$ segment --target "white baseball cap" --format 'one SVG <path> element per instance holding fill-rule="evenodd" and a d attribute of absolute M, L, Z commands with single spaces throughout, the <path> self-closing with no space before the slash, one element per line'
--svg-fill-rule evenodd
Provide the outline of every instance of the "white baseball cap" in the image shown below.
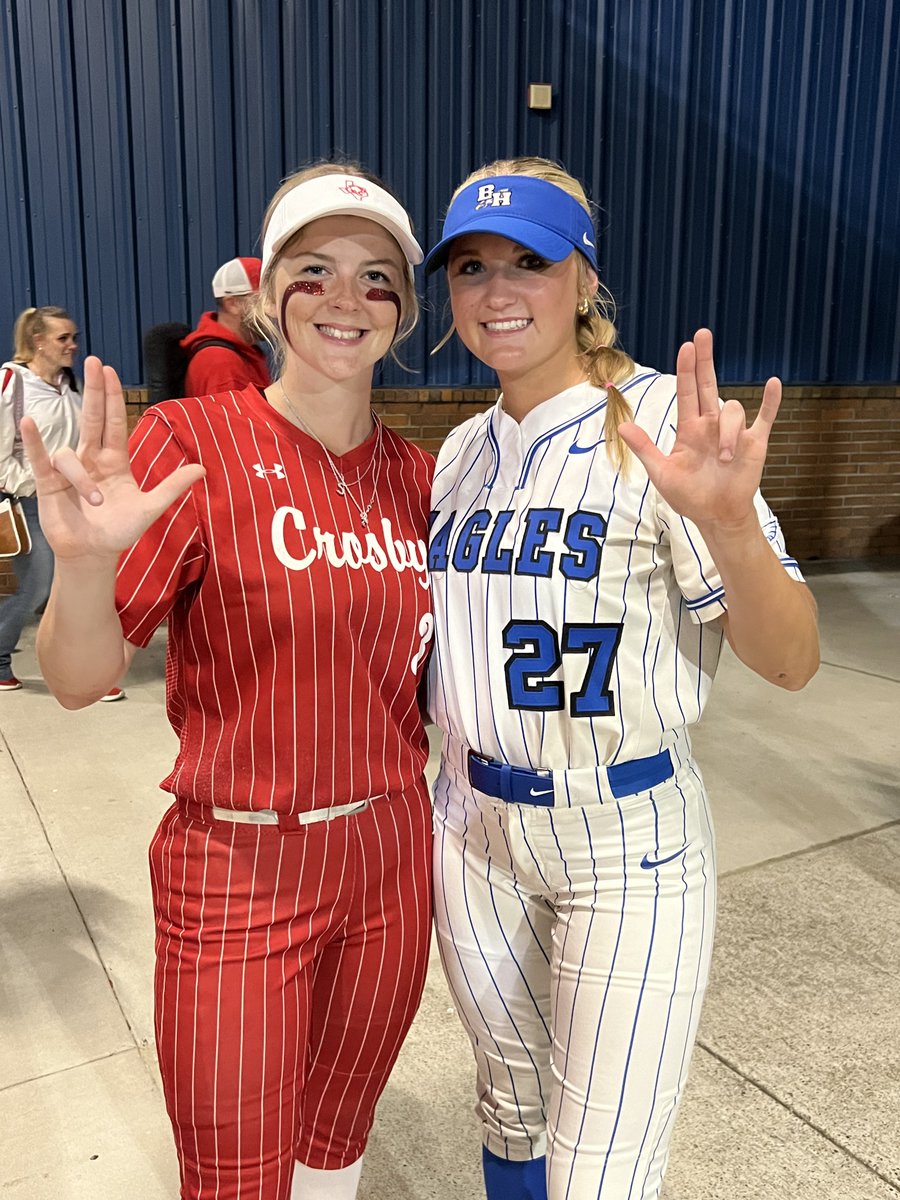
<path fill-rule="evenodd" d="M 403 206 L 383 188 L 367 179 L 341 173 L 334 173 L 313 178 L 299 184 L 284 195 L 273 212 L 266 230 L 262 254 L 263 273 L 267 270 L 274 256 L 296 232 L 311 222 L 322 217 L 336 215 L 360 216 L 381 225 L 395 238 L 406 258 L 411 274 L 413 266 L 422 262 L 424 253 L 413 235 L 410 219 Z"/>
<path fill-rule="evenodd" d="M 219 267 L 212 279 L 212 291 L 215 298 L 245 295 L 258 291 L 261 272 L 261 260 L 254 257 L 238 257 L 230 260 Z"/>

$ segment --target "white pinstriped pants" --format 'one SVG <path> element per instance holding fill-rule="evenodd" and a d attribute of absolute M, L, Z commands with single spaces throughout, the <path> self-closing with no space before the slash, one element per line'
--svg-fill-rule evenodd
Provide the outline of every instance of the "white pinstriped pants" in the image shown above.
<path fill-rule="evenodd" d="M 691 763 L 665 784 L 620 800 L 587 797 L 581 806 L 548 808 L 504 803 L 474 791 L 467 778 L 445 760 L 435 786 L 435 919 L 442 960 L 452 994 L 474 1048 L 478 1078 L 478 1110 L 488 1151 L 516 1162 L 546 1155 L 548 1200 L 647 1200 L 659 1196 L 677 1104 L 685 1081 L 709 971 L 715 917 L 716 875 L 713 833 L 702 778 Z"/>

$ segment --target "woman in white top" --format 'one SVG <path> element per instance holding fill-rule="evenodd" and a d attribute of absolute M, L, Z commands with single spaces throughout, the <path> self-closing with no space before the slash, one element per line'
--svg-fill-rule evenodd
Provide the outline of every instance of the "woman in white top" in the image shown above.
<path fill-rule="evenodd" d="M 0 691 L 18 690 L 22 685 L 12 671 L 11 657 L 27 620 L 48 599 L 53 573 L 53 557 L 39 524 L 33 472 L 22 448 L 18 427 L 22 414 L 33 418 L 50 453 L 77 445 L 82 399 L 73 385 L 72 365 L 77 351 L 79 333 L 72 319 L 63 308 L 47 306 L 23 310 L 14 326 L 14 357 L 0 369 L 0 493 L 20 500 L 32 540 L 32 550 L 11 560 L 18 584 L 15 594 L 0 599 Z"/>

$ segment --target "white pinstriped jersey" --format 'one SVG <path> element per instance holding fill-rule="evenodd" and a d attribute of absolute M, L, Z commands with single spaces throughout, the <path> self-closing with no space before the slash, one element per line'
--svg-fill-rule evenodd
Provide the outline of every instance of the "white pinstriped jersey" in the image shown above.
<path fill-rule="evenodd" d="M 681 759 L 690 755 L 687 727 L 700 718 L 718 661 L 722 638 L 723 589 L 711 557 L 696 527 L 675 513 L 654 489 L 641 463 L 631 454 L 625 474 L 609 461 L 604 436 L 606 393 L 583 382 L 535 408 L 518 424 L 498 405 L 454 429 L 439 454 L 433 487 L 430 562 L 436 635 L 429 676 L 429 708 L 436 726 L 484 755 L 519 766 L 553 770 L 588 768 L 650 756 L 669 746 Z M 640 367 L 619 389 L 627 397 L 636 421 L 665 453 L 674 443 L 677 408 L 675 378 Z M 755 504 L 764 533 L 791 576 L 802 579 L 795 561 L 787 556 L 778 522 L 758 494 Z"/>
<path fill-rule="evenodd" d="M 379 796 L 417 784 L 428 754 L 416 697 L 431 634 L 430 599 L 425 565 L 428 498 L 433 459 L 385 428 L 383 434 L 384 459 L 367 533 L 348 497 L 340 495 L 322 446 L 276 413 L 254 386 L 239 392 L 166 402 L 147 411 L 131 437 L 131 455 L 137 483 L 146 489 L 184 462 L 202 462 L 208 474 L 161 517 L 120 561 L 116 603 L 127 640 L 145 646 L 157 626 L 168 617 L 167 709 L 181 745 L 174 769 L 161 786 L 182 798 L 234 808 L 269 808 L 288 813 Z M 374 436 L 336 461 L 351 481 L 372 462 Z M 371 469 L 361 478 L 362 497 L 368 502 L 374 481 Z"/>

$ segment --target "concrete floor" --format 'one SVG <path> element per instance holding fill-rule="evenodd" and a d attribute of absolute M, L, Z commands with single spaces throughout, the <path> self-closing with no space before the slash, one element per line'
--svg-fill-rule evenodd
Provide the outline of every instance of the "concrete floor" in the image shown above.
<path fill-rule="evenodd" d="M 713 800 L 720 846 L 720 912 L 713 978 L 669 1169 L 665 1200 L 882 1200 L 900 1196 L 900 922 L 900 563 L 887 569 L 809 572 L 820 607 L 824 663 L 816 679 L 799 695 L 766 687 L 727 654 L 696 747 Z M 11 1200 L 173 1200 L 177 1195 L 175 1158 L 155 1072 L 151 1014 L 152 939 L 145 849 L 167 799 L 155 787 L 171 760 L 175 743 L 162 714 L 162 642 L 138 657 L 127 685 L 128 701 L 67 715 L 48 696 L 36 673 L 31 636 L 14 661 L 26 690 L 0 695 L 0 789 L 4 827 L 0 848 L 0 1104 L 0 1193 Z M 360 1200 L 481 1200 L 479 1138 L 473 1114 L 471 1058 L 434 961 L 423 1005 L 381 1105 L 364 1169 Z"/>

